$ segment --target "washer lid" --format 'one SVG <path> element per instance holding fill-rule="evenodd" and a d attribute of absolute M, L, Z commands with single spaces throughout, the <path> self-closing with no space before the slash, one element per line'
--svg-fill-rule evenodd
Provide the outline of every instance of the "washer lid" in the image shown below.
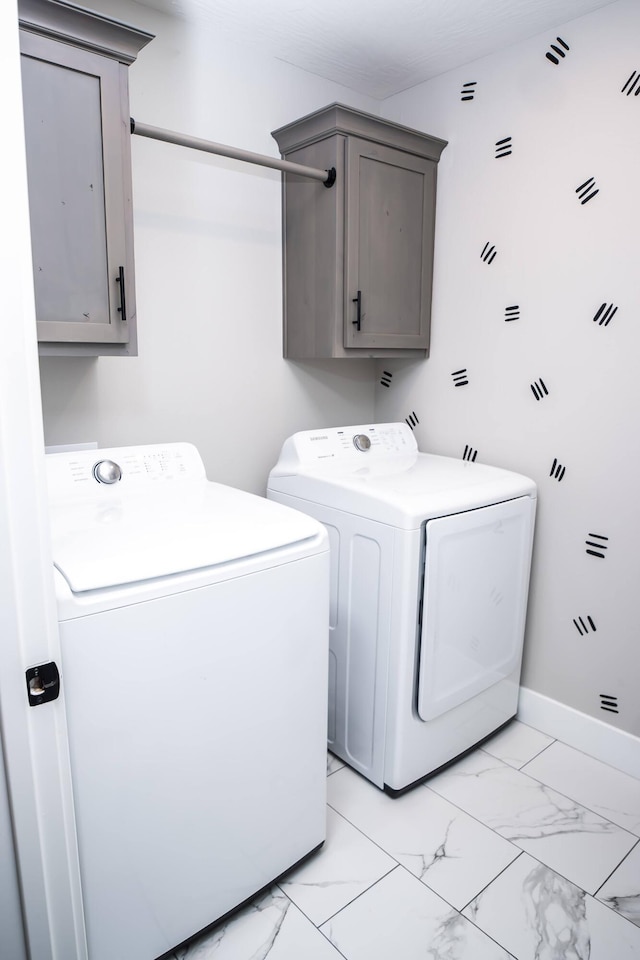
<path fill-rule="evenodd" d="M 206 480 L 193 480 L 175 488 L 147 489 L 137 495 L 122 496 L 117 489 L 102 488 L 100 497 L 52 504 L 51 513 L 54 564 L 75 593 L 127 584 L 216 565 L 256 555 L 317 536 L 323 527 L 310 517 L 257 496 Z"/>

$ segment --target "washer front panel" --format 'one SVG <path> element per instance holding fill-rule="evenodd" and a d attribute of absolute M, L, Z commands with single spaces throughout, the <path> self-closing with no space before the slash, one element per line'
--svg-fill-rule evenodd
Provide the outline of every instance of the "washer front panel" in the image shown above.
<path fill-rule="evenodd" d="M 60 625 L 62 660 L 84 907 L 91 960 L 147 960 L 159 956 L 245 901 L 324 840 L 326 812 L 326 709 L 328 556 L 324 554 L 193 590 L 64 622 Z M 274 743 L 288 760 L 274 775 Z"/>

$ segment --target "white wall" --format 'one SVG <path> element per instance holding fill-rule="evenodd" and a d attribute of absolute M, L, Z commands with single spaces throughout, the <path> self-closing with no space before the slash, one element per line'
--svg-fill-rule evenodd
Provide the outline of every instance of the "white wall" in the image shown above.
<path fill-rule="evenodd" d="M 638 505 L 640 380 L 636 366 L 640 350 L 640 290 L 637 261 L 637 232 L 640 221 L 640 96 L 621 94 L 625 81 L 640 70 L 640 7 L 635 0 L 623 1 L 433 80 L 383 103 L 384 116 L 450 140 L 439 166 L 432 352 L 427 363 L 380 363 L 393 375 L 390 388 L 377 387 L 377 420 L 403 419 L 414 410 L 420 421 L 416 431 L 421 449 L 459 457 L 470 446 L 479 460 L 532 475 L 539 485 L 539 508 L 523 683 L 536 691 L 631 733 L 640 734 L 638 615 L 637 598 L 640 576 Z M 608 537 L 604 558 L 587 555 L 586 539 L 593 533 Z M 571 48 L 556 66 L 544 56 L 559 35 Z M 582 205 L 575 189 L 594 176 L 599 193 Z M 607 325 L 592 320 L 603 302 L 619 308 Z M 601 710 L 601 693 L 617 698 L 619 714 Z M 496 159 L 496 142 L 511 136 L 512 154 Z M 537 401 L 530 386 L 542 378 L 549 394 Z M 451 374 L 466 368 L 469 384 L 456 388 Z M 498 251 L 491 265 L 480 257 L 487 242 Z M 475 82 L 473 100 L 461 100 L 462 84 Z M 519 319 L 505 322 L 505 307 L 519 305 Z M 561 480 L 550 475 L 554 461 L 566 468 Z M 573 621 L 581 616 L 587 628 L 581 635 Z"/>
<path fill-rule="evenodd" d="M 132 142 L 139 347 L 139 358 L 101 358 L 97 360 L 46 358 L 41 361 L 45 437 L 48 444 L 97 440 L 100 445 L 190 440 L 201 449 L 210 478 L 263 493 L 268 472 L 277 457 L 282 441 L 295 430 L 330 424 L 367 421 L 372 416 L 375 369 L 370 361 L 295 363 L 282 360 L 281 176 L 276 172 L 136 137 Z M 278 156 L 270 131 L 335 100 L 378 113 L 378 103 L 221 37 L 125 0 L 93 0 L 90 6 L 157 34 L 130 71 L 131 115 L 139 121 Z"/>

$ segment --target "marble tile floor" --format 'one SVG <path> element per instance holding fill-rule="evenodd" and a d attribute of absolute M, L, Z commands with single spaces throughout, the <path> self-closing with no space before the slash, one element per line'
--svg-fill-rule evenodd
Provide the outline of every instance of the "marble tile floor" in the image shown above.
<path fill-rule="evenodd" d="M 486 744 L 440 774 L 397 799 L 391 799 L 330 754 L 328 760 L 327 840 L 322 850 L 225 923 L 175 953 L 178 960 L 454 960 L 640 960 L 640 782 L 521 723 L 515 721 Z"/>

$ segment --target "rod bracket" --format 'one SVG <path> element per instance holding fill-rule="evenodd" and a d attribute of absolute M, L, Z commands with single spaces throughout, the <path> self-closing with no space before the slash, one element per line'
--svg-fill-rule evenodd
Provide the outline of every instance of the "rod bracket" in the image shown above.
<path fill-rule="evenodd" d="M 332 167 L 327 170 L 327 178 L 324 182 L 324 186 L 327 188 L 332 188 L 336 181 L 336 168 Z"/>
<path fill-rule="evenodd" d="M 130 133 L 133 134 L 135 133 L 135 122 L 134 118 L 130 117 Z"/>

